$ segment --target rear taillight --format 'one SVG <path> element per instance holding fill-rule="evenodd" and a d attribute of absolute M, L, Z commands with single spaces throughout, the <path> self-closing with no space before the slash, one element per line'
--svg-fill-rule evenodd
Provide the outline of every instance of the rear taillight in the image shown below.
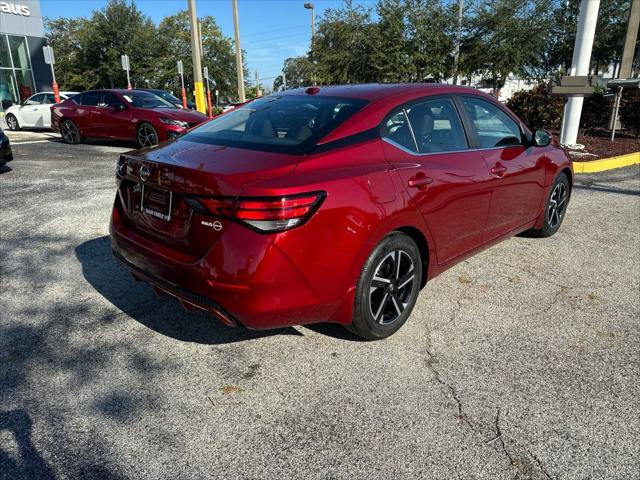
<path fill-rule="evenodd" d="M 326 196 L 325 192 L 313 192 L 303 194 L 274 197 L 263 197 L 253 198 L 249 197 L 236 199 L 224 198 L 189 197 L 185 200 L 192 208 L 200 213 L 230 218 L 260 232 L 270 233 L 288 230 L 303 225 L 315 213 Z"/>

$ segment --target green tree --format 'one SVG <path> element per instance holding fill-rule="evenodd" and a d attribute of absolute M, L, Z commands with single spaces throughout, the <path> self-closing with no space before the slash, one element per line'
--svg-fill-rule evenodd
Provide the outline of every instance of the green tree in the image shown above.
<path fill-rule="evenodd" d="M 409 79 L 413 70 L 409 53 L 407 14 L 407 3 L 402 0 L 380 0 L 376 6 L 378 20 L 373 31 L 373 35 L 371 39 L 372 46 L 370 63 L 373 68 L 372 73 L 377 81 L 390 82 L 401 82 Z"/>
<path fill-rule="evenodd" d="M 283 85 L 283 81 L 286 80 L 286 89 L 299 88 L 313 84 L 313 65 L 309 58 L 305 56 L 301 56 L 299 57 L 287 58 L 284 63 L 283 71 L 285 75 L 284 79 L 279 75 L 274 81 L 274 89 L 277 90 Z"/>
<path fill-rule="evenodd" d="M 179 92 L 181 87 L 176 65 L 178 59 L 183 61 L 185 86 L 188 92 L 193 92 L 193 72 L 191 50 L 191 32 L 188 11 L 182 11 L 174 15 L 163 18 L 158 27 L 158 45 L 162 55 L 157 62 L 157 75 L 156 82 L 157 86 Z M 213 17 L 207 16 L 200 19 L 201 23 L 203 52 L 203 65 L 208 67 L 210 79 L 214 82 L 221 96 L 228 98 L 237 98 L 237 89 L 235 56 L 233 42 L 223 34 Z M 244 69 L 245 83 L 248 87 L 248 71 L 245 64 Z"/>
<path fill-rule="evenodd" d="M 145 80 L 152 76 L 158 56 L 161 52 L 157 49 L 157 34 L 155 26 L 152 21 L 139 10 L 132 0 L 129 4 L 124 0 L 109 0 L 104 9 L 94 12 L 91 19 L 79 32 L 79 41 L 82 47 L 79 57 L 82 75 L 86 77 L 84 88 L 93 88 L 106 87 L 110 88 L 127 87 L 126 72 L 122 70 L 121 55 L 128 54 L 130 59 L 132 85 L 145 86 Z"/>
<path fill-rule="evenodd" d="M 512 72 L 527 77 L 545 76 L 541 69 L 544 65 L 545 41 L 552 23 L 552 0 L 483 0 L 474 7 L 468 20 L 463 51 L 463 68 L 468 76 L 475 74 L 483 75 L 496 90 L 503 87 L 507 77 Z"/>
<path fill-rule="evenodd" d="M 617 65 L 620 61 L 631 0 L 601 0 L 599 9 L 591 60 L 591 73 L 603 72 L 612 64 Z M 580 4 L 580 0 L 559 1 L 553 14 L 553 24 L 548 37 L 546 51 L 548 58 L 547 63 L 549 72 L 559 71 L 565 74 L 570 70 L 575 39 Z M 637 44 L 640 46 L 640 37 Z"/>
<path fill-rule="evenodd" d="M 359 5 L 354 7 L 352 0 L 346 0 L 341 8 L 328 8 L 319 22 L 310 57 L 315 63 L 315 75 L 318 83 L 351 83 L 373 81 L 377 81 L 377 75 L 375 69 L 371 65 L 372 52 L 375 44 L 376 24 L 371 19 L 371 9 Z"/>
<path fill-rule="evenodd" d="M 56 80 L 62 90 L 72 91 L 85 89 L 86 85 L 86 80 L 81 67 L 81 59 L 82 45 L 80 42 L 80 32 L 87 27 L 87 20 L 80 18 L 76 19 L 72 18 L 60 18 L 56 19 L 45 19 L 47 43 L 53 48 L 56 62 L 55 68 L 56 72 Z"/>
<path fill-rule="evenodd" d="M 408 80 L 417 81 L 434 80 L 439 81 L 449 77 L 452 73 L 454 44 L 457 25 L 457 3 L 452 3 L 448 8 L 439 0 L 408 0 L 406 4 L 408 29 L 407 51 L 411 70 Z"/>

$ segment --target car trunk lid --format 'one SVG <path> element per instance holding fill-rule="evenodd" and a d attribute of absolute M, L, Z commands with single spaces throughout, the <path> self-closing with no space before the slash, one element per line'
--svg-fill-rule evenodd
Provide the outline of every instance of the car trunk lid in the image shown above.
<path fill-rule="evenodd" d="M 299 156 L 250 150 L 178 140 L 160 147 L 135 151 L 122 155 L 118 164 L 118 175 L 121 179 L 120 190 L 122 201 L 125 205 L 128 225 L 142 234 L 191 256 L 199 258 L 209 249 L 222 234 L 229 220 L 223 217 L 218 217 L 194 210 L 188 202 L 192 197 L 222 197 L 235 198 L 239 196 L 246 185 L 286 174 L 293 170 L 299 160 Z"/>

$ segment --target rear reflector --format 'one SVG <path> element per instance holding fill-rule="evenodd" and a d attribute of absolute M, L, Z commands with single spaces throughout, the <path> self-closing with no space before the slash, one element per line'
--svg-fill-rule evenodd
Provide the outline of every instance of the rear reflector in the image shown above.
<path fill-rule="evenodd" d="M 235 199 L 225 198 L 197 198 L 191 197 L 186 199 L 187 203 L 197 212 L 217 216 L 231 218 L 259 232 L 281 232 L 302 225 L 316 212 L 326 195 L 325 192 L 314 192 L 302 194 L 276 197 L 244 198 Z"/>

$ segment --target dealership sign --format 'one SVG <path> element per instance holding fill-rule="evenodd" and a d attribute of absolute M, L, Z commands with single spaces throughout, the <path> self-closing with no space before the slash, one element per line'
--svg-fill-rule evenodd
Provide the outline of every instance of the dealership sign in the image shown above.
<path fill-rule="evenodd" d="M 30 7 L 16 3 L 11 3 L 3 1 L 0 1 L 0 12 L 4 13 L 8 13 L 17 15 L 26 16 L 27 17 L 31 15 Z"/>

